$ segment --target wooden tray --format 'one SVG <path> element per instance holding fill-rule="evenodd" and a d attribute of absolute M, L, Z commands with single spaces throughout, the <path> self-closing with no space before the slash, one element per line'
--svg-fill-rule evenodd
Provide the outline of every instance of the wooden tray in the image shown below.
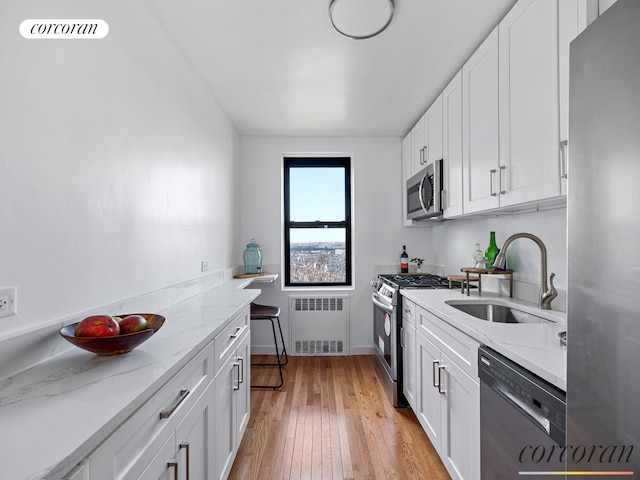
<path fill-rule="evenodd" d="M 250 278 L 262 276 L 266 275 L 266 273 L 262 272 L 264 273 L 252 274 L 243 274 L 235 275 L 234 278 L 240 278 L 238 279 L 246 278 Z"/>

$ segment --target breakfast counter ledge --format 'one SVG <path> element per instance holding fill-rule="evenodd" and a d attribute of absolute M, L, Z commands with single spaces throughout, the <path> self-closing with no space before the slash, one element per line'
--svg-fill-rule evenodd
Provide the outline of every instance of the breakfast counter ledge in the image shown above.
<path fill-rule="evenodd" d="M 188 363 L 231 320 L 260 294 L 260 290 L 216 287 L 156 312 L 166 317 L 163 327 L 145 343 L 128 354 L 108 357 L 98 356 L 74 347 L 54 357 L 20 373 L 0 380 L 0 462 L 3 479 L 19 480 L 60 479 L 90 453 L 147 400 L 170 378 Z"/>
<path fill-rule="evenodd" d="M 566 330 L 566 312 L 540 310 L 532 303 L 484 292 L 479 296 L 472 293 L 470 297 L 457 290 L 448 290 L 404 289 L 400 291 L 403 296 L 429 311 L 445 322 L 481 343 L 493 349 L 564 391 L 567 383 L 566 348 L 560 344 L 558 333 Z M 489 322 L 469 315 L 445 303 L 448 300 L 485 302 L 496 301 L 552 320 L 557 323 L 548 322 L 531 324 L 509 324 Z"/>

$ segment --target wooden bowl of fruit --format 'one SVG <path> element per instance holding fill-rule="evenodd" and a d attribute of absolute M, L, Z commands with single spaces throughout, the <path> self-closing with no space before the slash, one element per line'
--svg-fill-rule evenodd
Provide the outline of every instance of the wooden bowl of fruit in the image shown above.
<path fill-rule="evenodd" d="M 105 315 L 95 315 L 85 318 L 80 322 L 61 327 L 60 335 L 75 346 L 99 355 L 116 355 L 128 353 L 147 340 L 163 325 L 166 318 L 158 314 L 140 313 L 115 316 Z"/>

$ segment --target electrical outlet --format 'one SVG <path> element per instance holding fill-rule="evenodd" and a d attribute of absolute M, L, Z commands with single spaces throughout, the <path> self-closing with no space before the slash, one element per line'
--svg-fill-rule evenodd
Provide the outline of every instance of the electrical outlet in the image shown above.
<path fill-rule="evenodd" d="M 209 266 L 208 261 L 203 260 L 201 263 L 201 272 L 208 272 L 209 270 Z"/>
<path fill-rule="evenodd" d="M 0 288 L 0 318 L 15 315 L 17 311 L 16 298 L 17 287 L 6 287 L 4 288 Z"/>

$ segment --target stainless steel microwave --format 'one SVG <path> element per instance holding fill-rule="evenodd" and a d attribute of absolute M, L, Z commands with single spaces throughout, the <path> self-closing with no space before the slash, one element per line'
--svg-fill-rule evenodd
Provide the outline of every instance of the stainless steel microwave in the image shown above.
<path fill-rule="evenodd" d="M 419 220 L 438 217 L 442 217 L 442 186 L 443 182 L 442 175 L 443 159 L 434 161 L 408 180 L 406 186 L 407 212 L 407 218 L 411 220 Z"/>

